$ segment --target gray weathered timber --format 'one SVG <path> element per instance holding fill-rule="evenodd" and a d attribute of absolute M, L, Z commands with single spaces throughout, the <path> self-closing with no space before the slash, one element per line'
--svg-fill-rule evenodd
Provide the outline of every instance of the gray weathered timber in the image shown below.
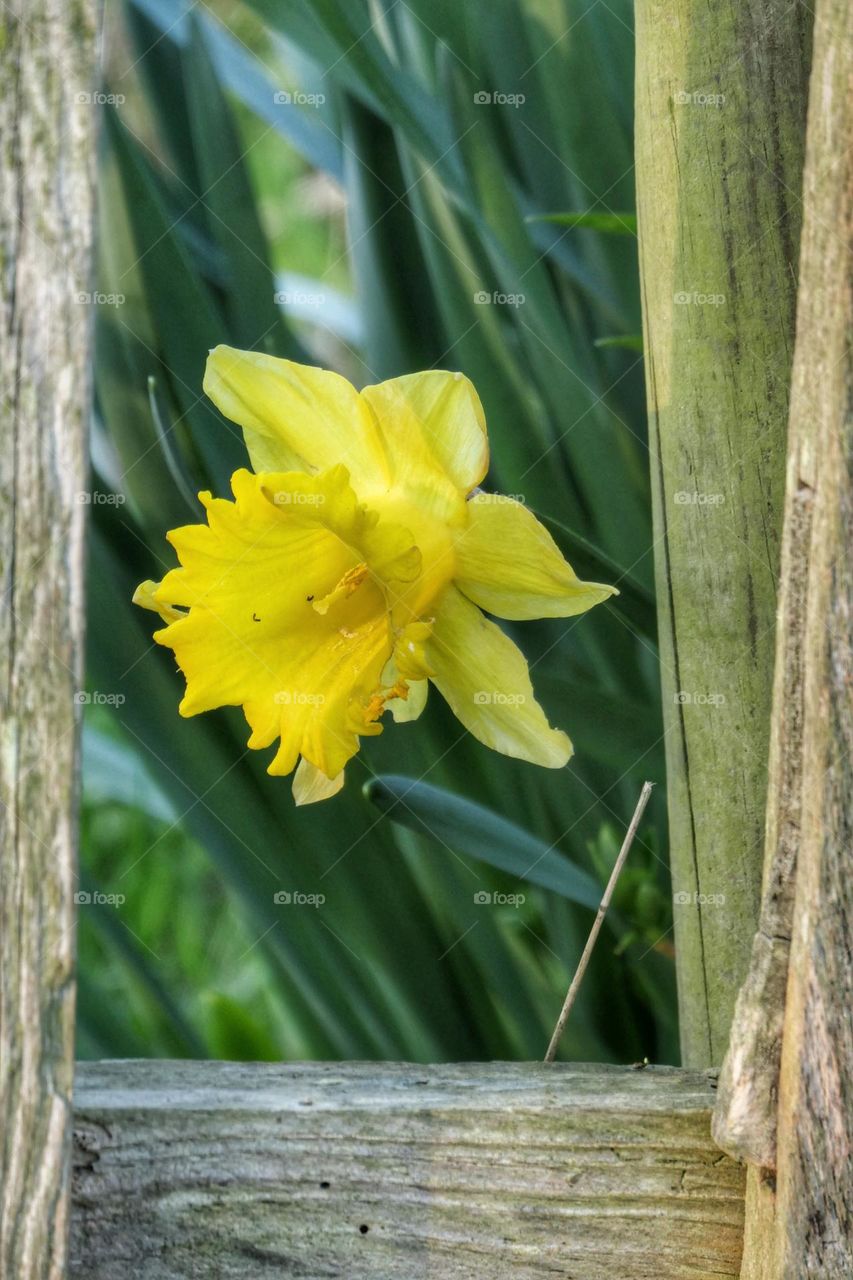
<path fill-rule="evenodd" d="M 86 485 L 85 437 L 89 408 L 89 339 L 91 308 L 79 299 L 89 288 L 93 210 L 94 136 L 98 107 L 78 99 L 94 89 L 95 4 L 84 0 L 10 0 L 0 11 L 0 568 L 0 1151 L 0 1275 L 15 1280 L 63 1276 L 67 1242 L 74 1003 L 73 981 L 77 766 L 76 695 L 81 686 L 83 495 Z"/>
<path fill-rule="evenodd" d="M 812 416 L 793 403 L 789 439 L 782 559 L 769 758 L 763 882 L 760 916 L 747 974 L 737 999 L 727 1054 L 721 1070 L 712 1133 L 720 1146 L 734 1156 L 767 1169 L 775 1169 L 779 1070 L 801 822 L 803 765 L 804 671 L 814 507 L 815 458 Z"/>
<path fill-rule="evenodd" d="M 559 1276 L 585 1280 L 696 1280 L 738 1275 L 741 1248 L 743 1172 L 709 1140 L 712 1083 L 705 1074 L 672 1069 L 502 1063 L 430 1066 L 395 1064 L 250 1064 L 183 1062 L 109 1062 L 79 1065 L 76 1085 L 71 1275 L 86 1280 L 226 1280 L 230 1277 L 339 1277 L 343 1280 L 486 1280 Z"/>
<path fill-rule="evenodd" d="M 776 1263 L 773 1280 L 817 1275 L 832 1280 L 853 1276 L 853 878 L 850 871 L 853 846 L 853 22 L 853 20 L 850 0 L 821 0 L 817 5 L 804 189 L 804 218 L 791 420 L 812 444 L 801 481 L 813 487 L 813 526 L 810 550 L 807 622 L 804 645 L 801 837 L 798 851 L 789 976 L 782 1039 L 777 1166 Z"/>
<path fill-rule="evenodd" d="M 783 502 L 789 378 L 793 345 L 810 17 L 806 6 L 784 0 L 637 0 L 636 148 L 638 204 L 670 828 L 683 1063 L 693 1066 L 719 1065 L 725 1052 L 735 998 L 746 971 L 759 913 L 776 604 Z"/>
<path fill-rule="evenodd" d="M 845 0 L 823 0 L 817 5 L 803 194 L 804 212 L 791 409 L 782 605 L 774 707 L 765 899 L 751 970 L 740 996 L 715 1122 L 720 1143 L 755 1162 L 748 1173 L 743 1280 L 795 1280 L 810 1275 L 845 1280 L 853 1274 L 853 893 L 849 868 L 853 836 L 853 358 L 849 346 L 853 329 L 853 13 Z"/>

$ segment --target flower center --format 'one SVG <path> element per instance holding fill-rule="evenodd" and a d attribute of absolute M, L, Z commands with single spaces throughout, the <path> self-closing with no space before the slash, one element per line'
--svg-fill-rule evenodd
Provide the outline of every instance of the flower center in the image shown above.
<path fill-rule="evenodd" d="M 389 521 L 402 526 L 410 532 L 414 543 L 421 552 L 422 566 L 420 574 L 411 582 L 396 588 L 389 603 L 400 616 L 401 624 L 421 618 L 431 611 L 438 598 L 454 576 L 455 568 L 454 546 L 451 527 L 447 522 L 407 500 L 393 489 L 380 494 L 372 494 L 366 499 L 369 508 L 378 512 L 381 522 Z"/>

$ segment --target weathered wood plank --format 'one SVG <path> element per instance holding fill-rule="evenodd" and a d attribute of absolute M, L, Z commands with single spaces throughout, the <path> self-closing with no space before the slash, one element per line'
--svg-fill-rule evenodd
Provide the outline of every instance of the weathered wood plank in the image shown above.
<path fill-rule="evenodd" d="M 726 1049 L 735 996 L 747 969 L 759 912 L 776 603 L 782 520 L 789 379 L 793 346 L 810 19 L 808 6 L 786 0 L 747 0 L 709 4 L 704 0 L 637 0 L 636 162 L 658 603 L 682 1054 L 686 1066 L 719 1065 Z"/>
<path fill-rule="evenodd" d="M 708 1133 L 714 1089 L 708 1075 L 671 1069 L 529 1064 L 453 1065 L 111 1062 L 80 1065 L 77 1075 L 71 1275 L 92 1280 L 167 1280 L 265 1276 L 389 1280 L 564 1276 L 584 1280 L 697 1280 L 738 1275 L 742 1228 L 743 1172 L 714 1146 Z"/>
<path fill-rule="evenodd" d="M 800 481 L 812 487 L 814 511 L 809 568 L 807 622 L 804 640 L 802 808 L 780 1073 L 776 1221 L 777 1262 L 773 1277 L 853 1276 L 853 882 L 849 860 L 853 843 L 853 349 L 853 10 L 847 0 L 820 0 L 815 13 L 815 37 L 803 195 L 804 216 L 792 402 L 792 431 L 808 442 L 809 460 Z"/>
<path fill-rule="evenodd" d="M 753 1163 L 748 1175 L 743 1280 L 798 1280 L 802 1276 L 853 1276 L 853 1022 L 853 900 L 849 864 L 853 833 L 853 422 L 853 362 L 849 347 L 853 316 L 853 11 L 845 0 L 820 0 L 815 13 L 815 43 L 809 105 L 796 343 L 792 388 L 781 605 L 774 703 L 764 901 L 750 972 L 741 993 L 717 1103 L 715 1134 L 723 1147 Z"/>
<path fill-rule="evenodd" d="M 849 432 L 853 385 L 853 364 L 847 351 L 853 319 L 850 282 L 853 277 L 853 168 L 849 160 L 853 130 L 853 11 L 844 0 L 828 0 L 816 9 L 815 53 L 810 94 L 796 346 L 792 383 L 784 535 L 775 671 L 762 910 L 748 974 L 738 998 L 729 1051 L 722 1068 L 714 1121 L 714 1139 L 731 1154 L 771 1171 L 776 1168 L 776 1137 L 782 1033 L 796 897 L 813 912 L 819 901 L 817 884 L 797 888 L 797 860 L 807 834 L 814 854 L 816 832 L 803 833 L 803 816 L 823 793 L 830 755 L 845 756 L 851 731 L 849 640 L 846 620 L 851 589 L 850 542 L 840 522 L 851 499 L 850 483 L 843 484 L 853 459 L 842 433 Z M 829 836 L 843 814 L 837 805 L 820 814 L 817 825 Z M 823 904 L 830 912 L 842 906 L 838 900 Z M 847 959 L 847 937 L 837 940 Z"/>
<path fill-rule="evenodd" d="M 83 492 L 86 485 L 86 433 L 89 411 L 89 341 L 92 308 L 80 303 L 89 283 L 97 109 L 94 105 L 95 0 L 9 0 L 0 11 L 0 531 L 0 1135 L 0 1275 L 11 1280 L 32 1280 L 63 1275 L 67 1233 L 74 1022 L 73 983 L 77 773 L 76 696 L 82 681 Z"/>

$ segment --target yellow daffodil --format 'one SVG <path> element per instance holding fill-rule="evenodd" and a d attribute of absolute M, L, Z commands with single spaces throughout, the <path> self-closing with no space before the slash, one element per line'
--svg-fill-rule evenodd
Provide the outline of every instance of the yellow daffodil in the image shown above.
<path fill-rule="evenodd" d="M 268 772 L 286 776 L 298 765 L 292 786 L 298 804 L 323 799 L 340 790 L 345 765 L 358 750 L 360 736 L 379 734 L 385 709 L 399 722 L 420 715 L 431 679 L 464 726 L 484 744 L 508 755 L 551 767 L 562 767 L 572 754 L 568 735 L 551 727 L 533 695 L 527 664 L 517 646 L 480 609 L 509 620 L 577 615 L 614 593 L 612 587 L 579 581 L 542 525 L 521 503 L 478 490 L 488 468 L 488 442 L 482 406 L 471 382 L 458 372 L 426 371 L 357 390 L 340 375 L 268 356 L 219 346 L 209 356 L 203 389 L 224 414 L 242 427 L 253 470 L 238 470 L 232 478 L 233 501 L 201 493 L 208 522 L 175 529 L 168 536 L 181 563 L 158 583 L 146 582 L 136 591 L 136 602 L 159 613 L 167 625 L 153 637 L 173 650 L 187 683 L 180 710 L 185 717 L 223 705 L 242 706 L 251 730 L 249 747 L 263 749 L 280 740 Z"/>

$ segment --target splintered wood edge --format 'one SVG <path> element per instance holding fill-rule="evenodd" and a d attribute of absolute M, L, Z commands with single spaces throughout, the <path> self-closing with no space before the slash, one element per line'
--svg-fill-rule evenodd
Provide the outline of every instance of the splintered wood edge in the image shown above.
<path fill-rule="evenodd" d="M 715 1080 L 707 1073 L 655 1067 L 640 1070 L 602 1065 L 325 1063 L 255 1064 L 212 1062 L 126 1061 L 79 1064 L 76 1094 L 71 1275 L 99 1280 L 138 1274 L 147 1280 L 274 1275 L 399 1280 L 425 1275 L 494 1280 L 495 1274 L 526 1278 L 561 1275 L 587 1280 L 737 1277 L 742 1244 L 744 1183 L 743 1170 L 713 1144 L 709 1131 Z"/>

